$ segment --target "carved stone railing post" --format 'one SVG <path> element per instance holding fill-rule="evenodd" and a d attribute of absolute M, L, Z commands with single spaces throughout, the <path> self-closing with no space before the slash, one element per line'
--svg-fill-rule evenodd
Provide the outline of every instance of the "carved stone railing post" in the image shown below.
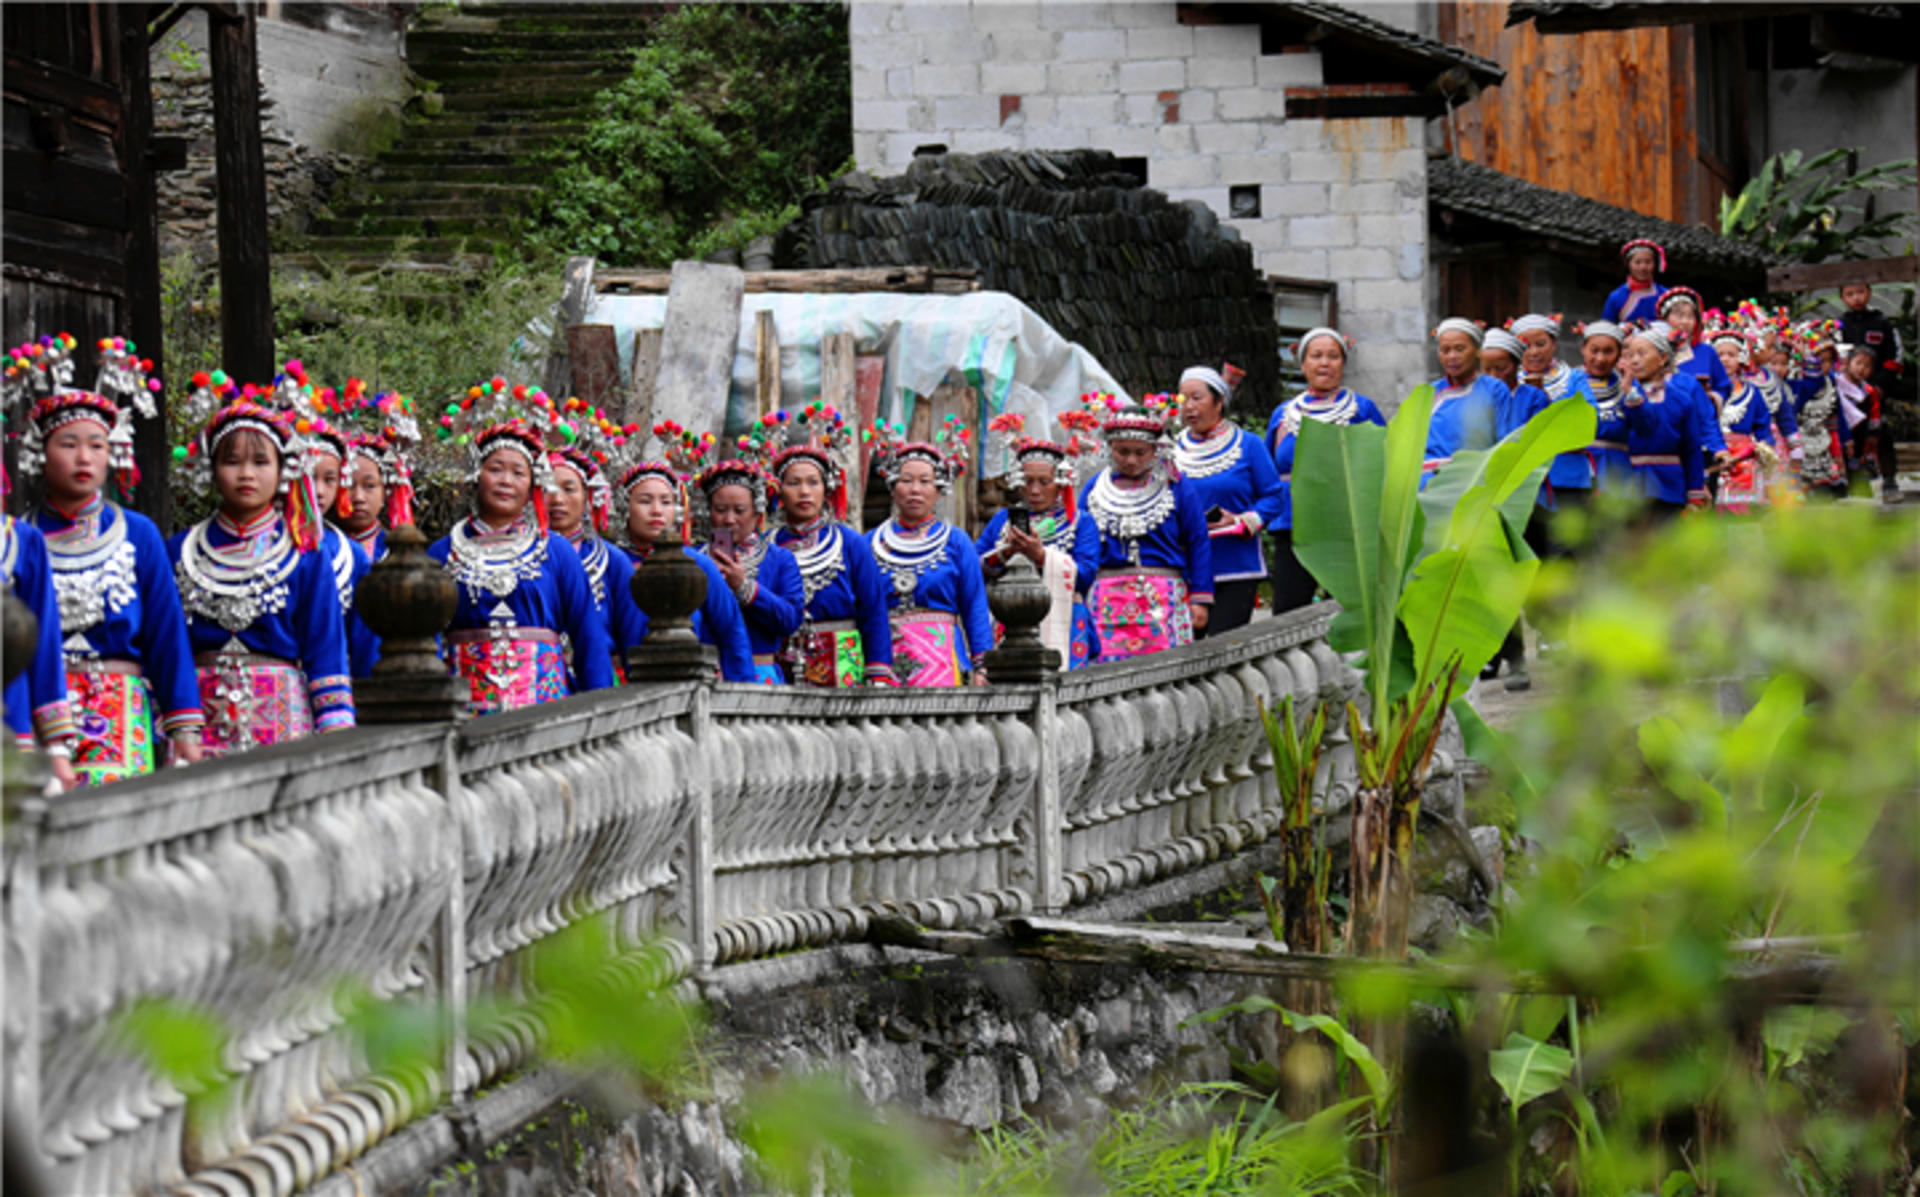
<path fill-rule="evenodd" d="M 1037 770 L 1026 824 L 1032 841 L 1029 846 L 1034 878 L 1033 905 L 1038 912 L 1060 912 L 1067 906 L 1060 778 L 1056 690 L 1061 662 L 1059 652 L 1042 644 L 1038 628 L 1051 608 L 1051 598 L 1033 564 L 1017 554 L 988 588 L 989 608 L 1005 629 L 1000 646 L 986 654 L 985 667 L 991 682 L 1038 685 L 1031 725 L 1038 744 Z"/>
<path fill-rule="evenodd" d="M 432 949 L 434 996 L 440 1006 L 444 1046 L 442 1066 L 447 1099 L 457 1108 L 467 1101 L 478 1078 L 468 1059 L 468 969 L 464 844 L 462 822 L 458 813 L 461 781 L 457 736 L 451 728 L 443 740 L 439 764 L 429 773 L 428 784 L 440 795 L 447 827 L 445 839 L 452 857 L 448 867 L 448 890 L 433 930 Z"/>
<path fill-rule="evenodd" d="M 458 606 L 454 580 L 426 553 L 427 540 L 412 524 L 403 524 L 389 532 L 387 556 L 374 565 L 357 590 L 356 605 L 368 627 L 381 637 L 381 657 L 369 677 L 355 680 L 354 693 L 358 721 L 369 724 L 443 721 L 463 718 L 467 712 L 467 687 L 450 673 L 437 651 L 436 639 L 450 623 Z"/>
<path fill-rule="evenodd" d="M 692 952 L 692 968 L 696 974 L 705 974 L 712 966 L 716 957 L 715 847 L 712 774 L 708 755 L 717 749 L 711 714 L 712 685 L 708 679 L 694 689 L 689 707 L 688 730 L 694 744 L 689 767 L 691 772 L 692 804 L 687 830 L 685 890 L 687 932 Z"/>
<path fill-rule="evenodd" d="M 628 683 L 712 679 L 717 669 L 717 651 L 698 641 L 690 619 L 705 601 L 708 582 L 706 574 L 678 541 L 659 541 L 645 563 L 634 569 L 629 591 L 642 612 L 649 617 L 649 631 L 642 643 L 629 649 L 626 662 Z"/>

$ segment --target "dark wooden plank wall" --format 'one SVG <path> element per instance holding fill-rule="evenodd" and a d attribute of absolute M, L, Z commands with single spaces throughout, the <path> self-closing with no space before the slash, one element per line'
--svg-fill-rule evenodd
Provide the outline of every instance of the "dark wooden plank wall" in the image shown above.
<path fill-rule="evenodd" d="M 1504 83 L 1455 110 L 1455 148 L 1459 156 L 1529 181 L 1684 224 L 1715 218 L 1701 209 L 1704 197 L 1693 116 L 1695 109 L 1693 31 L 1685 26 L 1543 36 L 1532 23 L 1505 27 L 1507 4 L 1449 0 L 1440 7 L 1440 38 L 1501 63 L 1509 73 Z"/>
<path fill-rule="evenodd" d="M 69 330 L 84 342 L 103 335 L 128 335 L 159 364 L 162 347 L 151 179 L 146 159 L 151 120 L 143 4 L 20 4 L 0 6 L 0 37 L 4 37 L 4 85 L 0 89 L 0 130 L 4 135 L 4 297 L 0 304 L 0 334 L 8 345 L 39 335 Z M 134 500 L 140 509 L 165 521 L 167 447 L 163 423 L 143 424 L 137 438 L 144 481 Z M 87 355 L 76 381 L 90 382 L 91 356 Z"/>

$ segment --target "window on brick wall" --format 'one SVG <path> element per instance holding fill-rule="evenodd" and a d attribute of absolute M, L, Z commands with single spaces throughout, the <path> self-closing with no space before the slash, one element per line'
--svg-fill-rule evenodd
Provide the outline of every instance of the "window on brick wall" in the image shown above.
<path fill-rule="evenodd" d="M 1229 218 L 1234 219 L 1252 219 L 1261 217 L 1261 187 L 1255 183 L 1247 185 L 1234 185 L 1229 187 Z"/>
<path fill-rule="evenodd" d="M 1336 286 L 1334 282 L 1275 275 L 1268 275 L 1268 284 L 1273 297 L 1275 322 L 1281 335 L 1280 368 L 1282 397 L 1289 398 L 1305 387 L 1305 381 L 1293 352 L 1293 344 L 1309 329 L 1320 326 L 1336 328 L 1338 316 Z"/>

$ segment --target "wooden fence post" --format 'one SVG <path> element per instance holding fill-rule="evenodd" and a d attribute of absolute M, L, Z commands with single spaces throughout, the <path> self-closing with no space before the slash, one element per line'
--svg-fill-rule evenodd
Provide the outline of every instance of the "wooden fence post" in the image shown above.
<path fill-rule="evenodd" d="M 773 314 L 770 310 L 762 309 L 755 313 L 756 395 L 756 415 L 764 415 L 782 408 L 781 365 L 781 348 Z"/>
<path fill-rule="evenodd" d="M 655 385 L 661 359 L 662 329 L 643 329 L 636 331 L 632 363 L 632 368 L 622 420 L 623 424 L 635 424 L 641 426 L 643 439 L 652 425 L 652 415 L 655 404 Z"/>
<path fill-rule="evenodd" d="M 238 381 L 271 384 L 276 371 L 271 284 L 267 184 L 261 135 L 256 10 L 251 4 L 209 6 L 209 31 L 218 190 L 216 201 L 221 302 L 223 365 Z"/>

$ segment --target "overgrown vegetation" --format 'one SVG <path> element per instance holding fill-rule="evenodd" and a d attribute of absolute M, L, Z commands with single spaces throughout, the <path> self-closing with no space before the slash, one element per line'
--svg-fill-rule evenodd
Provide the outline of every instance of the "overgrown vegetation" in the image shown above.
<path fill-rule="evenodd" d="M 1902 159 L 1859 170 L 1857 147 L 1836 147 L 1808 159 L 1798 149 L 1771 156 L 1738 194 L 1722 198 L 1720 208 L 1721 235 L 1755 244 L 1777 256 L 1810 263 L 1878 256 L 1887 252 L 1887 243 L 1916 230 L 1914 213 L 1870 211 L 1873 191 L 1911 191 L 1915 185 L 1915 159 Z"/>
<path fill-rule="evenodd" d="M 553 174 L 526 229 L 530 243 L 563 254 L 588 254 L 615 266 L 666 266 L 677 258 L 702 258 L 720 248 L 738 248 L 757 235 L 774 232 L 796 216 L 800 198 L 818 189 L 851 158 L 850 71 L 845 8 L 832 4 L 755 5 L 686 5 L 659 19 L 649 44 L 636 52 L 630 77 L 599 95 L 600 114 L 582 136 L 547 155 Z"/>
<path fill-rule="evenodd" d="M 500 374 L 518 382 L 536 382 L 548 351 L 549 324 L 561 284 L 561 260 L 543 255 L 496 261 L 472 275 L 385 272 L 380 274 L 331 276 L 307 270 L 276 269 L 273 282 L 277 363 L 298 358 L 318 385 L 341 386 L 349 376 L 364 379 L 372 391 L 397 390 L 415 398 L 426 412 L 477 381 Z M 221 369 L 218 273 L 183 253 L 162 264 L 166 376 L 175 444 L 188 438 L 180 406 L 194 372 Z M 438 535 L 465 501 L 460 450 L 428 437 L 415 455 L 416 511 L 423 533 Z M 191 492 L 186 470 L 171 471 L 175 510 L 181 523 L 209 512 L 211 496 Z"/>

